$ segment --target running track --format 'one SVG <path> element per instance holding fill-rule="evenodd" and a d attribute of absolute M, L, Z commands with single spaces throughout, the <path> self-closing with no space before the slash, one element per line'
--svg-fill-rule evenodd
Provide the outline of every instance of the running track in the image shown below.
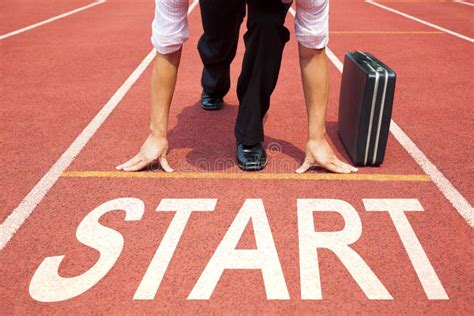
<path fill-rule="evenodd" d="M 474 169 L 472 163 L 473 80 L 472 42 L 360 0 L 332 1 L 330 46 L 332 53 L 330 106 L 328 128 L 332 142 L 346 160 L 336 129 L 340 74 L 337 64 L 348 50 L 368 50 L 396 69 L 399 77 L 393 118 L 400 130 L 392 128 L 385 164 L 379 168 L 363 168 L 357 176 L 343 177 L 314 171 L 298 178 L 292 172 L 304 157 L 305 114 L 294 35 L 286 49 L 279 81 L 266 124 L 266 144 L 270 149 L 270 164 L 262 174 L 244 174 L 233 164 L 234 150 L 232 131 L 237 105 L 234 88 L 226 99 L 226 108 L 216 113 L 204 112 L 198 107 L 200 63 L 195 47 L 201 31 L 198 6 L 190 13 L 191 37 L 184 50 L 180 76 L 172 110 L 169 159 L 179 171 L 170 177 L 157 170 L 129 175 L 114 172 L 113 166 L 129 157 L 140 145 L 147 133 L 150 67 L 149 27 L 154 6 L 150 1 L 110 0 L 101 4 L 90 1 L 6 1 L 2 2 L 0 10 L 10 14 L 0 22 L 0 36 L 87 5 L 84 10 L 1 40 L 2 124 L 0 138 L 3 154 L 0 207 L 1 269 L 2 291 L 0 309 L 8 314 L 59 313 L 277 313 L 396 313 L 473 314 L 473 249 L 472 214 Z M 380 4 L 472 39 L 472 7 L 448 1 L 389 1 Z M 129 209 L 125 219 L 125 211 L 106 212 L 99 222 L 123 235 L 123 248 L 120 252 L 120 237 L 109 235 L 101 254 L 81 238 L 100 233 L 92 228 L 75 231 L 99 205 L 115 200 L 109 211 Z M 333 234 L 313 238 L 315 227 L 318 232 L 342 231 L 352 245 L 338 253 L 313 243 L 328 236 L 329 248 L 337 246 Z M 49 278 L 37 270 L 44 258 L 65 255 L 58 271 L 51 268 Z M 232 69 L 233 83 L 237 80 L 243 49 L 242 42 Z M 248 249 L 232 260 L 235 250 L 220 257 L 216 249 L 233 248 L 232 240 L 238 249 Z M 189 219 L 177 199 L 195 199 Z M 322 212 L 304 212 L 306 203 L 315 211 L 319 204 Z M 213 274 L 220 265 L 226 269 L 221 276 Z M 289 13 L 287 26 L 293 32 L 292 17 Z M 314 277 L 319 270 L 321 293 Z M 269 261 L 261 263 L 257 248 Z M 61 280 L 71 280 L 61 289 Z M 101 279 L 99 269 L 106 269 Z"/>

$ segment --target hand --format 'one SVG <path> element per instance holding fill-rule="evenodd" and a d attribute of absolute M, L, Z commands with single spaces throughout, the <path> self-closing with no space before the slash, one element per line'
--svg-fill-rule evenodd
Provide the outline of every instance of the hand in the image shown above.
<path fill-rule="evenodd" d="M 296 170 L 296 173 L 303 173 L 307 171 L 310 167 L 314 166 L 318 166 L 328 170 L 335 173 L 343 173 L 347 174 L 353 172 L 357 172 L 358 169 L 350 165 L 343 162 L 337 158 L 333 150 L 327 141 L 325 137 L 318 139 L 309 139 L 306 145 L 306 156 L 305 160 L 301 166 Z"/>
<path fill-rule="evenodd" d="M 170 167 L 166 158 L 166 154 L 168 149 L 168 141 L 166 137 L 160 137 L 154 136 L 150 134 L 141 148 L 139 153 L 132 158 L 128 161 L 116 167 L 117 170 L 130 171 L 138 171 L 144 168 L 153 163 L 158 159 L 161 166 L 166 172 L 171 172 L 175 171 Z"/>

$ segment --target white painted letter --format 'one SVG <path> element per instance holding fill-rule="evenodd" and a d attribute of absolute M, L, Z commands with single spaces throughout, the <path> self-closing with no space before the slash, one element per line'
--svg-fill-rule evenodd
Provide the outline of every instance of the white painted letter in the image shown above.
<path fill-rule="evenodd" d="M 404 212 L 407 211 L 425 211 L 417 199 L 362 199 L 367 211 L 387 211 L 391 218 L 410 259 L 424 290 L 429 300 L 445 300 L 449 298 L 430 262 L 417 237 Z"/>
<path fill-rule="evenodd" d="M 218 199 L 163 199 L 158 206 L 156 212 L 173 211 L 177 211 L 155 254 L 151 261 L 147 270 L 134 296 L 134 300 L 153 300 L 173 255 L 187 223 L 193 211 L 214 211 Z"/>
<path fill-rule="evenodd" d="M 358 240 L 362 231 L 362 227 L 360 219 L 355 209 L 345 201 L 332 199 L 297 199 L 300 261 L 301 294 L 302 298 L 307 300 L 314 299 L 322 299 L 322 294 L 317 253 L 317 248 L 325 248 L 330 250 L 335 253 L 350 273 L 369 299 L 391 299 L 393 298 L 364 260 L 349 246 Z M 339 213 L 344 218 L 345 226 L 343 230 L 335 232 L 315 232 L 313 216 L 313 211 L 330 211 Z"/>
<path fill-rule="evenodd" d="M 225 235 L 187 299 L 200 300 L 206 300 L 210 298 L 221 276 L 225 269 L 260 269 L 262 272 L 267 298 L 277 300 L 289 300 L 289 295 L 269 224 L 265 211 L 263 203 L 260 199 L 247 199 L 231 225 Z M 252 219 L 257 249 L 253 250 L 243 249 L 236 249 L 237 246 L 247 225 Z"/>
<path fill-rule="evenodd" d="M 126 212 L 125 221 L 136 221 L 142 218 L 144 211 L 144 204 L 141 200 L 134 198 L 119 198 L 104 203 L 93 210 L 82 220 L 77 229 L 76 234 L 77 239 L 83 244 L 99 251 L 100 255 L 99 259 L 89 270 L 78 276 L 67 278 L 61 277 L 58 273 L 59 268 L 64 256 L 46 257 L 38 267 L 30 283 L 29 292 L 32 298 L 41 302 L 55 302 L 67 300 L 82 294 L 98 283 L 112 268 L 122 252 L 124 242 L 123 237 L 120 233 L 99 223 L 100 217 L 106 213 L 116 210 L 122 210 Z"/>

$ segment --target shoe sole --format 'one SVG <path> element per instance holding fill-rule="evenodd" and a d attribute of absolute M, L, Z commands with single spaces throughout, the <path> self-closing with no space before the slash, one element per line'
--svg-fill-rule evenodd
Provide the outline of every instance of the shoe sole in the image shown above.
<path fill-rule="evenodd" d="M 215 111 L 219 110 L 223 108 L 223 105 L 222 105 L 219 107 L 206 107 L 201 104 L 201 108 L 208 111 Z"/>
<path fill-rule="evenodd" d="M 238 164 L 239 168 L 243 171 L 258 171 L 262 170 L 266 167 L 267 163 L 267 161 L 266 161 L 263 163 L 245 164 L 243 164 L 239 162 Z"/>

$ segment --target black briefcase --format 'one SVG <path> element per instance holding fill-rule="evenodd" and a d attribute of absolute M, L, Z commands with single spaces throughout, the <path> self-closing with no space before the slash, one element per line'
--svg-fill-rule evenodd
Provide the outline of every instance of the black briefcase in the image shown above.
<path fill-rule="evenodd" d="M 381 165 L 384 159 L 390 125 L 396 78 L 395 72 L 372 55 L 360 52 L 348 52 L 345 56 L 340 95 L 338 129 L 341 140 L 354 164 L 359 166 L 374 165 Z"/>

